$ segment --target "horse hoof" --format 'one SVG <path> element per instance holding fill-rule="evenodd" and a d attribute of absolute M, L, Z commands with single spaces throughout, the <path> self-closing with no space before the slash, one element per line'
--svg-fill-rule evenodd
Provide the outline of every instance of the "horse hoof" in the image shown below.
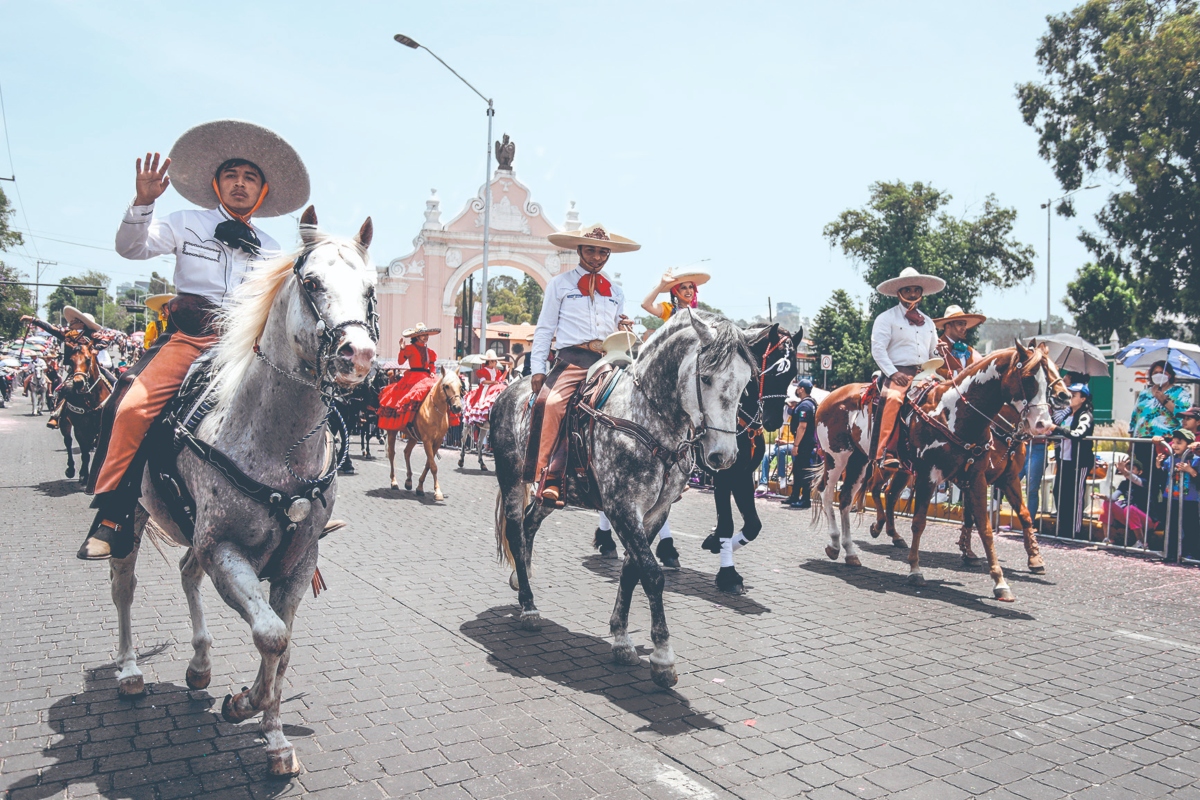
<path fill-rule="evenodd" d="M 412 490 L 412 484 L 411 480 L 406 480 L 405 485 L 404 483 L 404 488 L 407 492 Z"/>
<path fill-rule="evenodd" d="M 390 483 L 390 488 L 396 490 L 399 488 L 398 483 L 394 480 L 393 479 Z"/>
<path fill-rule="evenodd" d="M 1015 602 L 1015 596 L 1007 586 L 994 588 L 994 595 L 996 599 L 1002 602 Z"/>
<path fill-rule="evenodd" d="M 65 472 L 65 476 L 69 479 L 75 477 L 76 471 L 74 466 L 69 466 Z"/>
<path fill-rule="evenodd" d="M 1046 568 L 1044 561 L 1040 555 L 1028 559 L 1028 566 L 1030 573 L 1038 575 L 1045 574 Z"/>
<path fill-rule="evenodd" d="M 185 681 L 188 687 L 193 690 L 202 690 L 207 688 L 211 681 L 211 670 L 203 672 L 195 670 L 189 666 L 186 671 Z"/>
<path fill-rule="evenodd" d="M 419 489 L 414 492 L 414 496 L 420 497 L 424 497 L 425 493 L 423 489 Z"/>
<path fill-rule="evenodd" d="M 918 572 L 908 574 L 907 581 L 910 585 L 920 587 L 926 586 L 926 582 L 922 574 Z"/>
<path fill-rule="evenodd" d="M 614 663 L 625 666 L 635 666 L 641 663 L 640 658 L 635 649 L 627 644 L 622 646 L 613 646 L 612 653 Z"/>
<path fill-rule="evenodd" d="M 139 674 L 124 678 L 119 680 L 118 685 L 118 694 L 122 697 L 135 697 L 143 695 L 145 691 L 144 677 Z"/>
<path fill-rule="evenodd" d="M 882 530 L 881 526 L 877 523 L 872 523 L 869 528 L 869 533 L 872 538 L 877 538 L 881 535 Z"/>
<path fill-rule="evenodd" d="M 899 536 L 894 536 L 891 541 L 894 547 L 899 548 L 908 549 L 908 545 L 903 538 Z"/>
<path fill-rule="evenodd" d="M 484 472 L 488 472 L 489 470 L 487 466 L 483 463 L 481 461 L 480 466 L 480 470 Z"/>
<path fill-rule="evenodd" d="M 461 458 L 457 465 L 460 469 L 464 467 L 464 462 Z"/>
<path fill-rule="evenodd" d="M 665 558 L 661 560 L 661 562 L 664 569 L 679 570 L 681 566 L 679 558 Z"/>
<path fill-rule="evenodd" d="M 973 567 L 980 567 L 984 560 L 977 556 L 963 554 L 962 559 L 965 565 Z"/>
<path fill-rule="evenodd" d="M 288 747 L 285 751 L 278 753 L 268 752 L 268 774 L 274 778 L 290 778 L 299 775 L 301 771 L 300 763 L 293 748 Z"/>
<path fill-rule="evenodd" d="M 675 668 L 672 666 L 657 668 L 652 663 L 651 668 L 651 676 L 654 683 L 658 686 L 664 689 L 670 689 L 678 683 L 678 677 Z"/>
<path fill-rule="evenodd" d="M 445 500 L 444 495 L 440 492 L 435 492 L 434 497 L 435 501 L 440 502 Z"/>
<path fill-rule="evenodd" d="M 836 561 L 838 558 L 839 550 L 827 545 L 825 548 L 825 552 L 827 556 L 830 560 Z"/>
<path fill-rule="evenodd" d="M 245 687 L 236 695 L 227 695 L 223 702 L 221 712 L 222 717 L 225 721 L 236 724 L 251 718 L 257 714 L 258 710 L 250 706 L 247 696 L 249 689 Z M 246 706 L 245 710 L 239 707 L 243 702 Z"/>
<path fill-rule="evenodd" d="M 543 623 L 539 612 L 533 612 L 522 612 L 520 620 L 522 628 L 527 631 L 541 631 Z"/>
<path fill-rule="evenodd" d="M 726 586 L 718 586 L 718 590 L 724 593 L 736 596 L 741 596 L 747 594 L 743 583 L 737 583 Z"/>
<path fill-rule="evenodd" d="M 861 567 L 862 565 L 860 560 L 858 556 L 848 555 L 845 559 L 845 565 L 853 567 Z"/>

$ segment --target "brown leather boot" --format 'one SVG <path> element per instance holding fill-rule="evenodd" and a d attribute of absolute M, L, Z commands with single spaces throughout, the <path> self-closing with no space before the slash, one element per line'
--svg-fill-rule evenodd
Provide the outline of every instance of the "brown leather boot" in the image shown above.
<path fill-rule="evenodd" d="M 133 538 L 131 533 L 126 533 L 117 524 L 105 519 L 85 540 L 77 553 L 77 558 L 84 560 L 106 560 L 110 558 L 125 558 L 132 552 Z"/>

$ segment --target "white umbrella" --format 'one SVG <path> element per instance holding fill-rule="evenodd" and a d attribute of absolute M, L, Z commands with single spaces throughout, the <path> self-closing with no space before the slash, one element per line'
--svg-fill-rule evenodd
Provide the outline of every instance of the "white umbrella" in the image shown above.
<path fill-rule="evenodd" d="M 6 358 L 0 359 L 0 364 L 10 367 L 20 367 L 20 362 L 18 359 L 9 357 L 10 358 Z"/>
<path fill-rule="evenodd" d="M 1079 375 L 1100 376 L 1108 376 L 1108 366 L 1105 356 L 1096 346 L 1076 335 L 1064 333 L 1033 337 L 1026 343 L 1030 345 L 1038 343 L 1046 343 L 1051 358 L 1061 370 Z"/>
<path fill-rule="evenodd" d="M 486 360 L 483 355 L 477 354 L 471 354 L 460 359 L 459 364 L 466 367 L 477 367 L 483 365 Z"/>

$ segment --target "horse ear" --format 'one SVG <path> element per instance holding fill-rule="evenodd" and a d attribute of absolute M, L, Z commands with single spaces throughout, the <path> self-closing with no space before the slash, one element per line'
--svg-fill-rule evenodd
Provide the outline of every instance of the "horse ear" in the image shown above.
<path fill-rule="evenodd" d="M 689 309 L 687 309 L 690 321 L 700 340 L 702 346 L 710 344 L 714 340 L 715 336 L 711 328 L 700 318 Z"/>
<path fill-rule="evenodd" d="M 371 217 L 367 217 L 355 238 L 355 242 L 365 251 L 369 248 L 373 237 L 373 225 Z"/>
<path fill-rule="evenodd" d="M 792 337 L 792 342 L 795 348 L 798 350 L 802 344 L 804 331 L 802 324 L 797 331 Z"/>
<path fill-rule="evenodd" d="M 317 227 L 318 223 L 314 205 L 309 205 L 301 216 L 299 230 L 302 241 L 307 244 L 311 243 L 316 240 Z"/>
<path fill-rule="evenodd" d="M 769 339 L 774 342 L 778 341 L 779 335 L 779 331 L 780 327 L 779 323 L 773 323 L 769 328 Z"/>
<path fill-rule="evenodd" d="M 1031 351 L 1023 345 L 1018 339 L 1014 337 L 1014 342 L 1015 348 L 1021 359 L 1023 361 L 1028 359 L 1031 353 Z"/>

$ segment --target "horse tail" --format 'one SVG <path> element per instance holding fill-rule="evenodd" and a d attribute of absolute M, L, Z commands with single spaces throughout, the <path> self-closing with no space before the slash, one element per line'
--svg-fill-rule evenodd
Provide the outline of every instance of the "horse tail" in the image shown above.
<path fill-rule="evenodd" d="M 515 559 L 509 545 L 507 534 L 507 520 L 505 512 L 505 501 L 503 492 L 498 490 L 496 499 L 495 520 L 496 553 L 498 563 L 507 562 L 510 568 L 515 569 Z M 529 486 L 525 485 L 524 492 L 527 506 L 530 492 Z"/>
<path fill-rule="evenodd" d="M 809 468 L 808 473 L 810 484 L 816 487 L 816 491 L 819 497 L 823 498 L 828 478 L 828 467 L 831 456 L 823 454 L 819 466 Z M 824 514 L 824 503 L 822 499 L 812 504 L 812 525 L 820 522 Z"/>

